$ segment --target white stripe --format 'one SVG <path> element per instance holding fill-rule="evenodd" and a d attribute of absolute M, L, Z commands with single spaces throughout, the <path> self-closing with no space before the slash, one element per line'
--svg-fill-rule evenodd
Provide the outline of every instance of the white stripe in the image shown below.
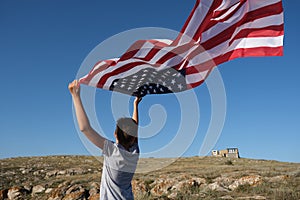
<path fill-rule="evenodd" d="M 138 58 L 145 58 L 145 57 L 156 45 L 149 41 L 146 41 L 145 43 L 133 57 Z M 151 39 L 154 40 L 156 42 L 164 43 L 165 45 L 169 45 L 174 41 L 167 39 Z M 135 48 L 134 50 L 136 50 Z"/>
<path fill-rule="evenodd" d="M 143 58 L 151 51 L 154 46 L 155 45 L 149 42 L 146 42 L 133 57 L 138 58 Z"/>
<path fill-rule="evenodd" d="M 220 21 L 218 20 L 222 20 L 232 13 L 239 5 L 240 4 L 242 3 L 240 2 L 235 5 L 230 5 L 235 3 L 237 2 L 230 2 L 228 2 L 232 4 L 227 5 L 222 5 L 214 11 L 219 11 L 221 9 L 226 8 L 224 9 L 231 7 L 229 6 L 233 6 L 228 10 L 225 12 L 227 13 L 225 13 L 221 16 L 219 18 L 215 18 L 212 20 Z M 223 3 L 221 4 L 223 4 L 227 1 L 223 1 Z M 239 15 L 238 13 L 237 15 Z M 231 20 L 230 22 L 232 22 Z"/>
<path fill-rule="evenodd" d="M 159 42 L 164 43 L 167 45 L 171 45 L 173 41 L 174 40 L 166 39 L 154 39 Z"/>
<path fill-rule="evenodd" d="M 249 3 L 250 11 L 251 11 L 267 6 L 275 4 L 280 2 L 283 0 L 264 0 L 266 1 L 260 0 L 261 1 L 257 0 L 251 0 L 247 1 Z"/>
<path fill-rule="evenodd" d="M 225 54 L 235 49 L 244 48 L 268 47 L 278 47 L 283 46 L 283 37 L 285 36 L 278 36 L 276 37 L 263 37 L 247 38 L 243 38 L 236 40 L 229 46 L 229 41 L 225 41 L 225 42 L 211 49 L 196 56 L 189 61 L 191 63 L 188 67 L 192 66 L 199 65 L 208 61 L 213 60 L 211 59 Z"/>
<path fill-rule="evenodd" d="M 231 37 L 232 38 L 233 38 L 242 30 L 246 28 L 249 29 L 257 28 L 261 28 L 276 25 L 280 25 L 284 23 L 283 17 L 283 13 L 276 15 L 274 15 L 258 19 L 254 21 L 246 23 L 236 28 L 235 31 Z M 213 36 L 209 35 L 210 34 L 208 31 L 202 34 L 203 43 L 204 42 L 205 42 Z M 221 33 L 223 31 L 222 29 Z"/>
<path fill-rule="evenodd" d="M 197 73 L 186 75 L 186 82 L 187 84 L 191 84 L 195 83 L 200 82 L 200 81 L 205 79 L 209 71 L 210 70 L 207 70 L 199 73 Z"/>
<path fill-rule="evenodd" d="M 276 47 L 283 46 L 283 36 L 279 36 L 277 37 L 271 37 L 253 38 L 244 38 L 237 40 L 235 40 L 231 46 L 230 46 L 226 52 L 227 52 L 231 51 L 235 49 L 246 48 L 267 47 Z"/>
<path fill-rule="evenodd" d="M 213 2 L 212 0 L 207 0 L 209 1 L 202 0 L 199 4 L 194 13 L 188 25 L 187 26 L 185 31 L 184 31 L 182 36 L 184 36 L 185 37 L 181 37 L 178 44 L 184 44 L 190 42 L 193 37 L 196 33 L 196 32 L 208 13 L 209 10 Z"/>
<path fill-rule="evenodd" d="M 265 27 L 277 25 L 282 25 L 284 23 L 283 20 L 283 13 L 280 13 L 282 14 L 270 16 L 263 18 L 258 19 L 252 22 L 247 23 L 242 25 L 243 26 L 238 27 L 232 35 L 231 38 L 234 38 L 238 33 L 244 29 L 265 28 L 263 27 Z"/>
<path fill-rule="evenodd" d="M 201 42 L 204 42 L 217 35 L 229 28 L 237 22 L 237 20 L 233 21 L 235 22 L 229 23 L 219 23 L 212 27 L 206 31 L 202 33 L 202 37 Z M 250 3 L 250 10 L 248 11 L 252 11 L 258 9 L 267 5 L 271 5 L 271 4 L 279 2 L 281 0 L 270 0 L 266 1 L 254 1 L 254 4 L 251 0 Z M 246 2 L 241 8 L 239 11 L 240 12 L 244 9 L 249 9 L 245 6 L 248 6 Z M 244 16 L 246 14 L 244 13 L 240 14 L 240 18 Z M 234 16 L 239 15 L 237 12 Z"/>
<path fill-rule="evenodd" d="M 102 66 L 106 64 L 106 62 L 104 61 L 99 62 L 101 63 L 95 64 L 97 65 L 93 68 L 92 73 L 98 69 Z"/>

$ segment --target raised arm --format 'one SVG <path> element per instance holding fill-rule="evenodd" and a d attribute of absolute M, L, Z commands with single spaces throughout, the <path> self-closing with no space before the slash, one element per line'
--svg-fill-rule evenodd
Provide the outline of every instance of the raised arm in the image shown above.
<path fill-rule="evenodd" d="M 80 96 L 80 85 L 78 81 L 76 80 L 73 81 L 73 82 L 69 84 L 69 89 L 72 96 L 73 101 L 75 109 L 76 116 L 79 128 L 82 133 L 94 144 L 98 147 L 102 149 L 103 149 L 105 138 L 104 138 L 100 135 L 92 128 L 90 124 L 82 103 Z"/>
<path fill-rule="evenodd" d="M 133 104 L 133 112 L 132 119 L 136 121 L 137 125 L 139 122 L 139 117 L 138 106 L 140 102 L 142 99 L 141 97 L 136 97 Z"/>
<path fill-rule="evenodd" d="M 138 106 L 140 102 L 142 99 L 141 97 L 136 97 L 133 104 L 133 112 L 132 119 L 136 121 L 137 125 L 139 124 L 139 113 Z M 136 143 L 138 143 L 138 133 L 137 131 L 137 136 L 135 140 Z"/>

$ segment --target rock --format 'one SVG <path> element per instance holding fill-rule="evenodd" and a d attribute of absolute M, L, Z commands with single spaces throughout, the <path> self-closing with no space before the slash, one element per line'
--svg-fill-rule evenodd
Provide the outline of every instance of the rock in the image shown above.
<path fill-rule="evenodd" d="M 6 189 L 2 190 L 0 190 L 0 200 L 4 200 L 4 199 L 9 197 L 7 195 L 8 191 L 7 189 Z"/>
<path fill-rule="evenodd" d="M 65 195 L 65 197 L 61 200 L 86 200 L 86 193 L 84 192 L 77 191 L 79 192 L 70 193 Z"/>
<path fill-rule="evenodd" d="M 91 188 L 89 191 L 89 195 L 92 196 L 97 194 L 101 191 L 99 189 L 95 188 Z"/>
<path fill-rule="evenodd" d="M 71 175 L 76 175 L 85 174 L 86 172 L 86 170 L 81 168 L 70 168 L 72 169 L 67 169 L 66 171 L 66 175 L 73 176 Z"/>
<path fill-rule="evenodd" d="M 30 193 L 32 190 L 32 186 L 27 184 L 26 184 L 22 187 Z"/>
<path fill-rule="evenodd" d="M 152 188 L 150 191 L 153 196 L 162 196 L 164 194 L 168 194 L 168 192 L 177 181 L 176 181 L 173 179 L 157 179 L 159 180 L 155 180 L 151 185 L 150 183 L 150 187 Z"/>
<path fill-rule="evenodd" d="M 206 187 L 209 189 L 209 190 L 221 192 L 229 192 L 226 188 L 222 187 L 219 183 L 215 182 L 210 184 Z"/>
<path fill-rule="evenodd" d="M 22 197 L 26 192 L 26 190 L 20 187 L 12 187 L 14 188 L 10 188 L 7 193 L 7 196 L 9 200 L 17 200 L 22 198 Z"/>
<path fill-rule="evenodd" d="M 67 187 L 68 186 L 60 186 L 57 188 L 53 189 L 48 199 L 49 200 L 60 200 L 66 195 Z"/>
<path fill-rule="evenodd" d="M 269 182 L 280 182 L 285 181 L 290 177 L 287 175 L 281 175 L 277 176 L 268 178 L 264 178 Z"/>
<path fill-rule="evenodd" d="M 47 188 L 45 191 L 46 194 L 51 193 L 53 190 L 53 188 Z"/>
<path fill-rule="evenodd" d="M 136 180 L 133 180 L 132 183 L 132 189 L 135 196 L 144 196 L 142 195 L 146 194 L 147 190 L 147 188 L 144 182 Z"/>
<path fill-rule="evenodd" d="M 88 199 L 89 200 L 99 200 L 100 198 L 100 194 L 96 194 L 94 195 L 90 195 Z"/>
<path fill-rule="evenodd" d="M 234 198 L 228 195 L 220 197 L 220 199 L 229 200 L 233 200 Z"/>
<path fill-rule="evenodd" d="M 32 188 L 32 192 L 33 196 L 35 194 L 41 193 L 45 191 L 45 187 L 41 185 L 37 185 Z"/>
<path fill-rule="evenodd" d="M 266 198 L 267 197 L 259 196 L 249 196 L 247 197 L 238 197 L 237 200 L 265 200 Z"/>
<path fill-rule="evenodd" d="M 75 185 L 71 186 L 68 190 L 67 188 L 66 194 L 69 194 L 79 192 L 83 192 L 86 190 L 80 185 Z"/>
<path fill-rule="evenodd" d="M 50 171 L 46 173 L 45 178 L 49 178 L 53 176 L 56 176 L 59 171 L 60 170 L 52 170 L 54 171 Z"/>
<path fill-rule="evenodd" d="M 100 189 L 100 184 L 97 182 L 93 182 L 90 184 L 91 188 L 96 188 Z"/>
<path fill-rule="evenodd" d="M 229 187 L 228 188 L 233 191 L 234 190 L 238 188 L 239 186 L 249 184 L 250 186 L 254 186 L 259 184 L 263 181 L 262 180 L 261 176 L 255 175 L 251 175 L 253 176 L 245 176 L 235 181 L 234 182 L 233 184 L 229 185 Z"/>

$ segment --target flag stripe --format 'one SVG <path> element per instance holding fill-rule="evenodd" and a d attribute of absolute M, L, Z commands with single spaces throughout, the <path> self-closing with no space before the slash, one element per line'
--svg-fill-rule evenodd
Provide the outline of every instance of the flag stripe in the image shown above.
<path fill-rule="evenodd" d="M 184 88 L 189 89 L 202 84 L 215 66 L 227 61 L 240 57 L 259 56 L 279 56 L 283 55 L 283 40 L 284 34 L 283 9 L 281 0 L 270 0 L 266 1 L 248 0 L 197 0 L 180 33 L 174 41 L 161 39 L 145 40 L 139 40 L 132 44 L 120 58 L 107 60 L 96 63 L 90 73 L 82 78 L 79 82 L 101 88 L 108 89 L 114 88 L 112 84 L 118 85 L 117 80 L 121 80 L 127 84 L 132 84 L 124 78 L 129 77 L 147 76 L 148 80 L 152 80 L 151 76 L 155 76 L 158 72 L 166 73 L 166 70 L 171 68 L 183 74 L 186 85 Z M 141 94 L 157 90 L 169 92 L 175 87 L 175 79 L 171 78 L 165 78 L 170 74 L 161 74 L 163 80 L 174 80 L 166 90 L 167 86 L 161 87 L 158 85 L 156 89 L 152 89 L 148 84 L 148 91 L 143 90 Z M 151 67 L 151 74 L 147 75 L 140 71 Z M 132 91 L 127 91 L 123 88 L 117 87 L 118 91 L 124 91 L 129 94 Z M 182 82 L 176 86 L 181 90 L 183 88 Z M 130 90 L 133 86 L 127 85 L 127 89 Z M 139 75 L 134 76 L 137 72 Z"/>

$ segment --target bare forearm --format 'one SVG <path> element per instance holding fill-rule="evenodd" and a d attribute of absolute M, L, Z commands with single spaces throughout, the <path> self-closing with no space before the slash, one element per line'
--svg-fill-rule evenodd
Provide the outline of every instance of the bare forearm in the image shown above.
<path fill-rule="evenodd" d="M 81 100 L 79 96 L 73 96 L 73 100 L 78 124 L 80 130 L 90 141 L 98 147 L 102 149 L 103 149 L 105 138 L 104 138 L 97 133 L 91 126 L 83 106 Z"/>
<path fill-rule="evenodd" d="M 80 98 L 80 96 L 72 96 L 76 115 L 79 128 L 81 132 L 87 131 L 86 130 L 91 128 L 88 118 L 83 107 L 82 102 Z"/>
<path fill-rule="evenodd" d="M 137 125 L 139 122 L 139 118 L 138 105 L 136 104 L 134 104 L 134 107 L 132 119 L 136 121 Z"/>
<path fill-rule="evenodd" d="M 140 102 L 142 99 L 141 97 L 136 97 L 133 104 L 134 108 L 133 107 L 133 112 L 132 119 L 136 121 L 137 125 L 139 122 L 139 113 L 138 106 Z"/>

